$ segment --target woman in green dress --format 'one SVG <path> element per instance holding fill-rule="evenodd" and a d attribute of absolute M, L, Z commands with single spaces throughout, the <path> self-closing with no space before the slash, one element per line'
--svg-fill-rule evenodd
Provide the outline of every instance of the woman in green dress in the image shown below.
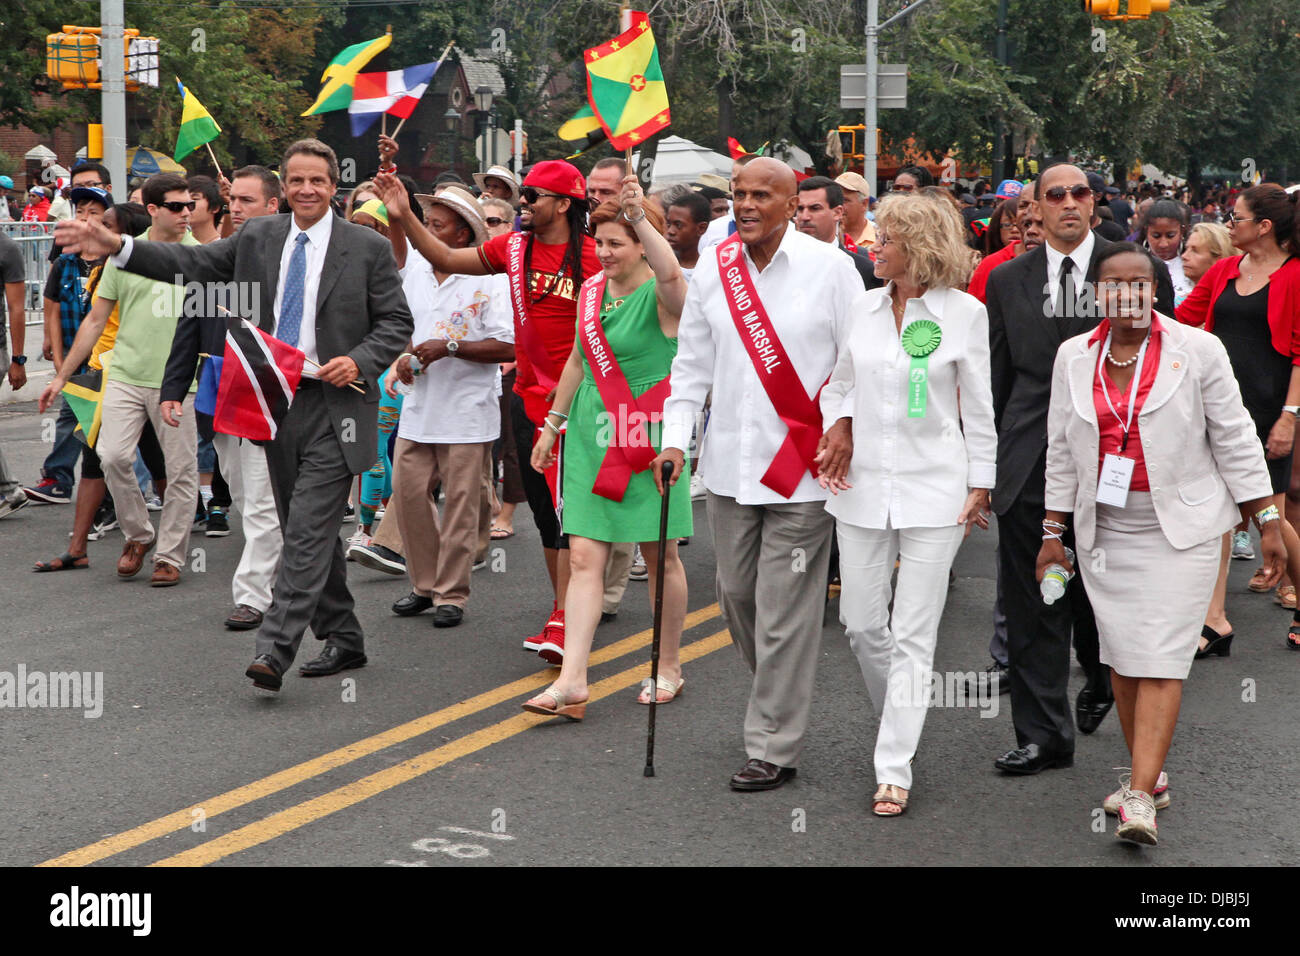
<path fill-rule="evenodd" d="M 655 456 L 686 283 L 674 254 L 664 235 L 663 214 L 646 203 L 635 176 L 628 176 L 618 201 L 603 202 L 589 217 L 602 272 L 586 280 L 578 297 L 577 336 L 531 459 L 532 467 L 542 472 L 554 465 L 556 440 L 564 433 L 561 468 L 563 529 L 570 541 L 570 574 L 566 602 L 566 636 L 544 643 L 538 654 L 551 663 L 562 663 L 560 675 L 551 687 L 522 705 L 526 711 L 582 719 L 588 698 L 587 667 L 593 637 L 601 615 L 605 570 L 611 542 L 639 542 L 649 570 L 651 594 L 656 585 L 661 500 L 648 465 Z M 660 704 L 672 701 L 683 687 L 679 649 L 687 602 L 686 576 L 677 551 L 677 539 L 693 533 L 688 480 L 671 488 L 665 571 L 659 683 L 653 692 L 645 680 L 638 701 L 648 705 L 652 691 Z"/>

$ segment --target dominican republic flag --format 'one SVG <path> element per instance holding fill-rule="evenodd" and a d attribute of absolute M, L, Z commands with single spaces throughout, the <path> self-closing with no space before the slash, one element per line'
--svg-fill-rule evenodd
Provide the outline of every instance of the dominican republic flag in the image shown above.
<path fill-rule="evenodd" d="M 242 318 L 230 316 L 227 321 L 227 332 L 224 356 L 221 362 L 213 425 L 215 431 L 238 437 L 267 441 L 275 438 L 279 427 L 289 409 L 301 376 L 305 356 L 303 352 L 272 337 Z"/>
<path fill-rule="evenodd" d="M 358 137 L 365 133 L 384 112 L 405 119 L 411 116 L 420 98 L 424 94 L 438 67 L 438 63 L 428 63 L 394 71 L 356 74 L 353 97 L 348 109 L 350 116 L 352 135 Z"/>

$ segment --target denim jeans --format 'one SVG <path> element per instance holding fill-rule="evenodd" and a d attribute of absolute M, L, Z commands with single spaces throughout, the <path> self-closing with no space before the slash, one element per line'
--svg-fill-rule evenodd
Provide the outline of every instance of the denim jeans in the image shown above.
<path fill-rule="evenodd" d="M 74 470 L 79 458 L 83 443 L 74 433 L 77 423 L 76 417 L 65 399 L 62 403 L 56 423 L 53 448 L 45 459 L 41 472 L 43 477 L 54 481 L 58 488 L 71 492 L 75 482 Z"/>

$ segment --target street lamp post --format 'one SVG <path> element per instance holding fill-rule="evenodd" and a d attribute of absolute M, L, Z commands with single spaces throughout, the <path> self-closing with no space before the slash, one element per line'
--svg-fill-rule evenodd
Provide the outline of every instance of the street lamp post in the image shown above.
<path fill-rule="evenodd" d="M 451 138 L 450 165 L 452 171 L 455 171 L 459 123 L 461 119 L 461 115 L 456 111 L 454 107 L 449 107 L 444 114 L 444 120 L 446 128 L 449 133 Z"/>
<path fill-rule="evenodd" d="M 494 125 L 493 102 L 494 97 L 493 90 L 488 85 L 482 85 L 474 90 L 475 107 L 478 113 L 479 133 L 483 138 L 483 143 L 480 155 L 481 171 L 485 171 L 489 164 L 489 144 Z"/>

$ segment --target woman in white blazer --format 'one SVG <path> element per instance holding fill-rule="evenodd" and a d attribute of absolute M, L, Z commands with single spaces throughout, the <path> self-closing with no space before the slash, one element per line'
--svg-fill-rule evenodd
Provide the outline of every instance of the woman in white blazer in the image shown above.
<path fill-rule="evenodd" d="M 1098 302 L 1103 318 L 1096 330 L 1063 342 L 1055 362 L 1049 413 L 1044 535 L 1037 569 L 1039 580 L 1052 563 L 1072 570 L 1059 536 L 1072 523 L 1080 571 L 1097 617 L 1101 662 L 1110 667 L 1117 710 L 1131 758 L 1131 772 L 1106 802 L 1119 818 L 1118 837 L 1140 843 L 1156 844 L 1156 808 L 1168 805 L 1168 777 L 1162 772 L 1180 707 L 1182 686 L 1196 653 L 1201 626 L 1218 570 L 1220 537 L 1243 517 L 1253 517 L 1260 529 L 1266 568 L 1272 584 L 1282 572 L 1286 556 L 1266 462 L 1222 344 L 1216 337 L 1153 312 L 1150 304 L 1154 278 L 1150 259 L 1133 243 L 1116 243 L 1097 259 Z"/>
<path fill-rule="evenodd" d="M 837 520 L 841 584 L 841 617 L 880 721 L 874 759 L 878 787 L 873 798 L 873 813 L 895 817 L 905 811 L 912 782 L 911 765 L 926 715 L 934 652 L 952 561 L 972 522 L 986 529 L 990 489 L 994 486 L 997 445 L 991 396 L 988 328 L 985 305 L 963 291 L 972 267 L 959 214 L 946 200 L 907 195 L 886 197 L 878 210 L 875 275 L 889 284 L 867 293 L 867 302 L 820 398 L 825 428 L 850 416 L 855 447 L 846 473 L 823 471 L 820 482 L 834 493 L 826 507 Z M 891 578 L 896 558 L 900 563 L 890 619 Z"/>

